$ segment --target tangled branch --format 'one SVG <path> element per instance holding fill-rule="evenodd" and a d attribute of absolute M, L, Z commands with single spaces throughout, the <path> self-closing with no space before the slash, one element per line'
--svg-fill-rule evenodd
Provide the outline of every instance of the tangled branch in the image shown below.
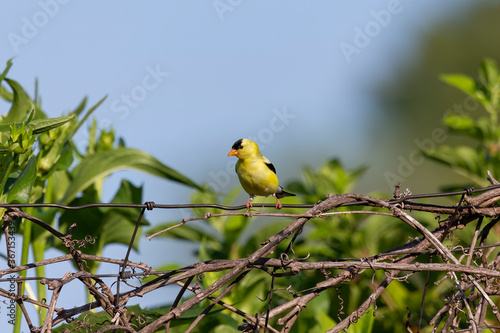
<path fill-rule="evenodd" d="M 273 217 L 294 218 L 292 222 L 270 238 L 254 252 L 243 258 L 232 260 L 215 260 L 200 262 L 175 270 L 158 272 L 146 264 L 128 261 L 129 248 L 124 260 L 89 255 L 75 248 L 71 233 L 77 226 L 78 221 L 64 234 L 42 221 L 20 210 L 28 205 L 0 205 L 7 209 L 4 219 L 4 230 L 8 240 L 10 222 L 16 219 L 30 220 L 53 235 L 66 247 L 69 254 L 20 266 L 10 263 L 10 267 L 0 271 L 0 277 L 7 277 L 38 267 L 63 262 L 73 262 L 78 270 L 67 273 L 62 278 L 1 278 L 0 283 L 15 280 L 18 293 L 9 292 L 6 288 L 0 288 L 0 297 L 15 301 L 23 312 L 23 317 L 32 332 L 50 332 L 53 327 L 63 322 L 71 322 L 75 317 L 92 309 L 100 309 L 109 315 L 110 321 L 98 328 L 98 332 L 119 329 L 129 332 L 152 333 L 163 327 L 168 331 L 171 323 L 205 300 L 209 304 L 190 325 L 188 332 L 192 331 L 214 308 L 219 307 L 240 317 L 243 323 L 239 329 L 250 333 L 261 328 L 269 332 L 289 332 L 307 305 L 324 292 L 348 283 L 367 271 L 385 271 L 385 277 L 356 308 L 327 332 L 340 332 L 356 322 L 372 308 L 391 283 L 396 280 L 405 280 L 414 272 L 446 272 L 444 279 L 450 279 L 454 286 L 452 293 L 431 321 L 435 332 L 439 329 L 445 331 L 466 327 L 469 332 L 479 332 L 485 327 L 495 326 L 487 321 L 488 313 L 500 323 L 500 313 L 492 297 L 499 296 L 500 258 L 489 256 L 500 244 L 486 244 L 488 236 L 500 218 L 500 210 L 496 205 L 500 197 L 500 185 L 490 176 L 490 180 L 494 185 L 483 189 L 415 196 L 401 197 L 396 190 L 394 199 L 381 199 L 359 194 L 328 195 L 326 199 L 314 205 L 283 205 L 289 208 L 309 208 L 304 213 L 237 212 L 209 213 L 184 220 L 161 232 L 168 232 L 191 221 L 209 219 L 222 216 Z M 335 259 L 324 261 L 291 258 L 287 255 L 293 251 L 293 244 L 309 220 L 345 214 L 375 214 L 398 220 L 410 226 L 420 233 L 421 237 L 400 245 L 393 249 L 367 258 Z M 255 316 L 222 301 L 253 269 L 268 273 L 271 285 L 267 310 Z M 128 310 L 127 305 L 131 299 L 155 292 L 170 285 L 179 285 L 181 289 L 170 310 L 153 320 L 143 320 L 139 328 L 132 320 L 135 315 Z M 274 279 L 295 276 L 311 270 L 321 272 L 326 278 L 307 290 L 291 291 L 292 299 L 271 307 Z M 93 302 L 67 309 L 57 307 L 59 297 L 67 288 L 68 282 L 80 281 L 94 298 Z M 475 234 L 467 247 L 456 251 L 443 245 L 443 240 L 476 220 Z M 48 304 L 21 293 L 23 283 L 30 279 L 38 279 L 53 292 Z M 35 327 L 24 306 L 27 302 L 47 309 L 47 318 L 41 327 Z M 117 266 L 118 274 L 93 275 L 84 263 L 89 261 L 106 262 Z M 414 216 L 414 212 L 449 215 L 430 231 Z M 452 206 L 420 203 L 414 200 L 443 196 L 460 195 L 458 203 Z M 195 282 L 211 272 L 222 272 L 222 276 L 202 290 Z M 146 203 L 142 205 L 127 205 L 132 208 L 143 208 L 137 224 L 146 209 L 171 208 L 186 208 L 186 205 L 160 205 Z M 139 286 L 132 286 L 126 281 L 134 276 L 155 277 Z M 245 209 L 246 206 L 194 205 L 198 207 L 226 210 Z M 442 258 L 442 262 L 424 262 L 417 260 L 423 253 Z M 287 250 L 276 258 L 272 257 L 279 245 L 289 239 Z M 346 206 L 364 207 L 356 210 L 331 211 Z M 86 209 L 95 204 L 82 207 L 59 207 L 67 209 Z M 116 284 L 108 282 L 106 278 L 116 278 Z M 126 283 L 128 290 L 119 290 Z M 332 270 L 341 270 L 333 276 Z M 483 226 L 483 221 L 490 221 Z M 155 237 L 158 233 L 147 237 Z"/>

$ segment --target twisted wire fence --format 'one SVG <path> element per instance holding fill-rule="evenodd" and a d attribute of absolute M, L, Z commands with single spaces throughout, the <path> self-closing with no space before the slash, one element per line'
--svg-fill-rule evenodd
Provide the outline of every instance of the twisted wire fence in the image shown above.
<path fill-rule="evenodd" d="M 355 310 L 345 314 L 328 332 L 340 332 L 355 324 L 371 308 L 376 308 L 376 303 L 392 282 L 407 278 L 416 272 L 446 272 L 445 277 L 436 284 L 450 279 L 455 286 L 434 316 L 429 325 L 433 331 L 478 332 L 488 328 L 492 331 L 500 328 L 500 313 L 497 306 L 500 289 L 500 258 L 495 255 L 500 243 L 488 244 L 488 239 L 500 217 L 497 203 L 500 198 L 500 184 L 490 176 L 491 186 L 479 189 L 466 189 L 462 191 L 416 195 L 401 194 L 397 185 L 392 199 L 382 199 L 360 194 L 330 194 L 324 200 L 313 205 L 282 205 L 286 208 L 306 210 L 295 215 L 274 210 L 254 212 L 246 212 L 245 206 L 225 206 L 214 204 L 193 204 L 165 205 L 148 202 L 141 204 L 111 204 L 99 203 L 80 206 L 67 206 L 55 204 L 0 204 L 6 211 L 3 224 L 8 258 L 11 252 L 9 227 L 17 219 L 29 220 L 50 233 L 67 248 L 68 254 L 18 266 L 12 261 L 8 262 L 9 267 L 0 270 L 0 296 L 5 303 L 14 302 L 18 305 L 31 332 L 50 332 L 56 324 L 74 321 L 74 317 L 93 309 L 105 311 L 112 319 L 95 329 L 82 322 L 80 328 L 86 331 L 105 332 L 115 330 L 146 333 L 161 330 L 169 333 L 171 324 L 204 300 L 210 304 L 192 320 L 187 332 L 191 332 L 215 308 L 230 311 L 241 318 L 240 330 L 247 332 L 290 332 L 305 307 L 323 292 L 355 281 L 363 272 L 383 270 L 386 277 L 374 287 L 371 295 L 360 302 Z M 209 213 L 184 220 L 161 232 L 168 232 L 191 221 L 231 215 L 278 217 L 289 217 L 292 222 L 279 232 L 273 235 L 254 252 L 235 260 L 215 260 L 200 262 L 175 270 L 158 272 L 146 263 L 131 262 L 129 257 L 140 223 L 147 209 L 182 209 L 186 208 L 218 209 L 222 213 Z M 363 258 L 332 258 L 322 261 L 316 261 L 306 258 L 298 259 L 293 256 L 293 246 L 309 220 L 343 214 L 375 214 L 398 220 L 417 230 L 421 236 L 410 241 L 403 239 L 400 245 L 390 250 Z M 78 226 L 78 221 L 64 234 L 43 221 L 22 211 L 25 207 L 47 207 L 74 210 L 102 207 L 116 207 L 140 209 L 135 230 L 123 260 L 86 254 L 82 249 L 76 248 L 72 233 Z M 263 313 L 251 314 L 223 301 L 248 274 L 256 269 L 269 274 L 268 307 Z M 154 319 L 134 317 L 127 305 L 131 299 L 138 298 L 171 285 L 179 286 L 180 290 L 169 311 Z M 323 281 L 306 290 L 295 291 L 291 300 L 282 302 L 272 307 L 273 286 L 276 278 L 287 278 L 302 274 L 309 270 L 321 271 L 325 277 Z M 96 300 L 69 308 L 60 308 L 57 303 L 67 284 L 77 279 Z M 21 272 L 55 263 L 72 261 L 77 270 L 56 278 L 42 277 L 12 277 Z M 29 280 L 38 280 L 52 291 L 51 298 L 45 302 L 21 293 L 23 283 Z M 443 240 L 470 224 L 475 224 L 474 234 L 468 245 L 452 248 L 443 245 Z M 35 326 L 26 308 L 30 303 L 47 309 L 47 317 L 41 326 Z M 86 263 L 90 261 L 103 262 L 116 265 L 116 273 L 102 274 L 91 274 Z M 437 215 L 441 219 L 431 231 L 413 216 L 414 211 Z M 221 277 L 203 289 L 195 282 L 209 272 L 225 272 Z M 433 200 L 438 198 L 455 196 L 459 198 L 456 204 L 420 203 L 419 199 Z M 137 287 L 126 282 L 133 277 L 155 277 Z M 423 254 L 441 258 L 441 262 L 425 262 L 418 258 Z M 281 253 L 274 253 L 281 242 L 287 242 L 286 250 Z M 420 331 L 420 320 L 417 328 L 407 324 L 408 332 Z M 422 289 L 422 304 L 426 297 L 427 285 Z M 333 211 L 340 207 L 359 207 L 340 211 Z M 262 204 L 257 207 L 272 208 L 274 204 Z"/>

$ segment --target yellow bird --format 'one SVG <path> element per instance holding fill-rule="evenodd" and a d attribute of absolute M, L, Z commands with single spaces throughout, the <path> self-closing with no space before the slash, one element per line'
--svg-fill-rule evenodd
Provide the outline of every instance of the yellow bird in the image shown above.
<path fill-rule="evenodd" d="M 276 170 L 272 163 L 265 157 L 261 153 L 257 144 L 251 140 L 245 139 L 239 139 L 234 143 L 228 156 L 238 156 L 238 161 L 236 164 L 235 169 L 242 187 L 250 195 L 250 199 L 247 201 L 246 206 L 249 211 L 252 207 L 252 201 L 256 195 L 261 196 L 266 196 L 273 195 L 276 200 L 276 209 L 281 209 L 282 205 L 278 198 L 289 196 L 295 196 L 295 194 L 289 193 L 283 190 L 279 183 L 278 179 L 276 175 Z"/>

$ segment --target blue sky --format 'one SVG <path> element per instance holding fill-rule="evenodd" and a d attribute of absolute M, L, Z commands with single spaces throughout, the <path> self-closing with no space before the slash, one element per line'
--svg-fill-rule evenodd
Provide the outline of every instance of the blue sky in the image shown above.
<path fill-rule="evenodd" d="M 361 165 L 366 152 L 369 128 L 375 122 L 380 121 L 371 86 L 395 74 L 392 65 L 410 62 L 419 45 L 419 37 L 439 19 L 467 9 L 467 1 L 338 1 L 250 1 L 236 0 L 131 2 L 127 1 L 80 2 L 64 0 L 41 0 L 36 2 L 3 2 L 0 14 L 0 67 L 14 56 L 14 64 L 8 76 L 18 81 L 33 95 L 34 80 L 38 77 L 43 109 L 51 116 L 57 116 L 74 108 L 87 95 L 92 105 L 108 94 L 107 100 L 94 114 L 103 129 L 113 124 L 117 135 L 124 138 L 128 146 L 144 150 L 196 181 L 208 183 L 221 192 L 229 192 L 238 182 L 232 169 L 236 159 L 226 157 L 233 142 L 242 137 L 255 138 L 268 158 L 272 160 L 283 183 L 296 178 L 304 165 L 318 166 L 329 158 L 338 157 L 349 166 Z M 137 172 L 119 172 L 106 183 L 104 199 L 109 199 L 122 176 L 145 188 L 144 199 L 161 203 L 188 202 L 190 190 Z M 163 241 L 144 242 L 142 255 L 168 252 L 171 247 Z M 156 212 L 148 217 L 153 221 L 165 221 L 184 216 L 187 212 Z M 75 138 L 81 148 L 85 146 L 86 136 L 84 130 Z M 0 101 L 0 113 L 7 113 L 8 105 Z M 156 265 L 165 261 L 162 256 L 152 259 Z"/>
<path fill-rule="evenodd" d="M 410 61 L 420 33 L 435 20 L 467 6 L 464 2 L 373 1 L 368 3 L 319 1 L 312 4 L 303 2 L 229 1 L 182 2 L 177 1 L 138 3 L 109 1 L 90 4 L 64 0 L 47 0 L 27 3 L 8 2 L 1 14 L 0 64 L 15 56 L 10 76 L 19 81 L 32 95 L 34 79 L 38 78 L 44 110 L 53 117 L 74 108 L 85 95 L 94 103 L 107 94 L 107 101 L 95 113 L 101 127 L 105 128 L 112 124 L 128 146 L 144 150 L 199 182 L 222 184 L 216 175 L 234 161 L 226 158 L 227 151 L 235 140 L 242 137 L 256 138 L 265 153 L 276 165 L 283 183 L 297 175 L 304 164 L 318 165 L 331 157 L 340 157 L 346 164 L 359 165 L 364 152 L 367 129 L 377 118 L 377 110 L 368 88 L 385 77 L 394 75 L 390 68 L 395 62 Z M 147 199 L 159 202 L 185 201 L 186 190 L 182 188 L 168 193 L 169 184 L 163 184 L 139 174 L 133 174 L 136 182 L 145 184 Z M 86 145 L 86 136 L 83 130 L 77 138 L 80 148 Z M 356 140 L 342 140 L 355 132 Z M 233 173 L 229 189 L 237 184 Z M 280 115 L 281 122 L 273 118 Z"/>

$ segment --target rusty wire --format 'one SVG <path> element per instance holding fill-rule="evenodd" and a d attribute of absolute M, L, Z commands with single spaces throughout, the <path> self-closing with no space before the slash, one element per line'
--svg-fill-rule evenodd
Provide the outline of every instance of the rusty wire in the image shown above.
<path fill-rule="evenodd" d="M 117 290 L 115 298 L 116 302 L 115 306 L 118 307 L 118 302 L 120 298 L 120 283 L 128 279 L 135 277 L 152 275 L 165 275 L 154 280 L 161 279 L 183 271 L 183 270 L 161 272 L 159 271 L 145 271 L 140 273 L 125 271 L 128 264 L 128 257 L 134 242 L 135 235 L 139 226 L 145 210 L 160 209 L 189 209 L 198 208 L 217 209 L 229 211 L 243 210 L 246 209 L 246 205 L 228 206 L 216 204 L 157 204 L 153 202 L 146 202 L 142 204 L 114 203 L 96 203 L 77 206 L 71 206 L 54 203 L 9 204 L 4 203 L 0 203 L 0 207 L 8 208 L 16 210 L 29 207 L 40 207 L 53 208 L 67 210 L 79 210 L 104 207 L 111 208 L 115 207 L 137 209 L 142 209 L 138 217 L 135 230 L 130 242 L 125 259 L 119 266 L 119 274 L 109 274 L 85 275 L 85 278 L 117 278 Z M 458 207 L 463 205 L 465 196 L 471 196 L 475 193 L 480 193 L 500 188 L 500 183 L 483 188 L 475 189 L 469 188 L 459 191 L 454 191 L 442 193 L 438 193 L 409 195 L 392 199 L 378 199 L 380 206 L 402 204 L 409 204 L 410 200 L 443 197 L 461 196 L 460 202 L 455 207 L 458 213 Z M 368 196 L 358 196 L 356 200 L 348 202 L 340 203 L 335 207 L 350 206 L 360 206 L 373 204 L 374 200 L 364 200 Z M 18 277 L 15 280 L 19 283 L 22 281 L 47 279 L 49 281 L 60 281 L 65 278 L 29 277 L 24 278 Z M 313 208 L 317 204 L 284 204 L 283 208 L 299 209 L 302 208 Z M 475 249 L 490 247 L 494 247 L 500 245 L 498 243 L 490 245 L 479 245 Z M 274 204 L 259 204 L 258 207 L 270 207 L 275 208 Z M 0 279 L 0 282 L 12 281 L 13 279 Z M 455 250 L 464 252 L 464 248 Z M 337 261 L 345 261 L 345 258 Z M 329 262 L 337 262 L 335 259 Z M 476 208 L 472 203 L 472 208 Z"/>
<path fill-rule="evenodd" d="M 71 206 L 54 203 L 37 203 L 15 204 L 0 203 L 0 207 L 7 208 L 21 208 L 34 207 L 57 208 L 67 210 L 78 210 L 103 207 L 110 208 L 131 208 L 146 209 L 150 210 L 155 209 L 180 209 L 211 208 L 232 211 L 237 210 L 246 209 L 246 205 L 228 206 L 217 204 L 157 204 L 151 201 L 143 204 L 113 203 L 95 203 L 76 206 Z M 395 199 L 388 200 L 388 204 L 395 204 L 414 199 L 419 199 L 443 197 L 463 195 L 474 193 L 482 193 L 493 189 L 500 188 L 500 183 L 486 187 L 477 189 L 468 188 L 463 190 L 439 193 L 421 194 L 413 194 Z M 316 204 L 283 204 L 283 208 L 312 208 Z M 343 204 L 339 206 L 349 206 L 364 205 L 368 201 L 358 201 Z M 274 204 L 264 204 L 258 204 L 259 207 L 275 207 Z"/>

